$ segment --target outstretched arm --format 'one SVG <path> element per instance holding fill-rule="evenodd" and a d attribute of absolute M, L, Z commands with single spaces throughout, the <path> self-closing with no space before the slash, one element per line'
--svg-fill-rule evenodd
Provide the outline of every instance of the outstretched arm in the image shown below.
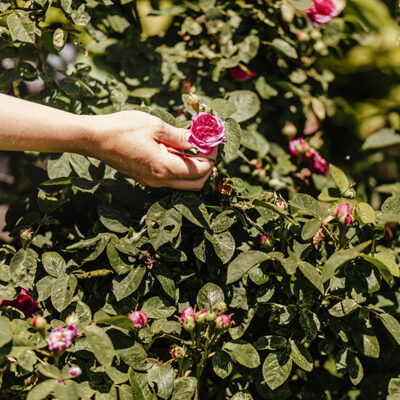
<path fill-rule="evenodd" d="M 125 111 L 107 115 L 90 116 L 74 114 L 0 94 L 0 150 L 25 150 L 47 152 L 72 152 L 94 157 L 131 176 L 141 183 L 157 187 L 165 186 L 183 190 L 199 190 L 203 186 L 212 170 L 215 153 L 209 158 L 202 156 L 187 156 L 175 151 L 168 151 L 169 148 L 184 150 L 193 147 L 188 141 L 188 131 L 168 125 L 157 117 L 138 111 Z"/>

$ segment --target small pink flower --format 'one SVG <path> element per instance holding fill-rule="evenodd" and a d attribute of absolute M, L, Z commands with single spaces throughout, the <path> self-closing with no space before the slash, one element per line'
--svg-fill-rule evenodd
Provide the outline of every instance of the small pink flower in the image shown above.
<path fill-rule="evenodd" d="M 11 301 L 7 300 L 3 300 L 0 302 L 0 306 L 10 306 L 15 308 L 19 310 L 24 313 L 25 317 L 31 317 L 33 313 L 39 309 L 39 303 L 33 300 L 33 298 L 27 293 L 27 289 L 21 289 L 20 292 L 15 299 Z"/>
<path fill-rule="evenodd" d="M 62 351 L 71 347 L 78 334 L 78 329 L 76 325 L 69 325 L 63 329 L 61 326 L 56 326 L 46 339 L 48 344 L 49 350 Z"/>
<path fill-rule="evenodd" d="M 257 75 L 256 71 L 248 67 L 247 66 L 247 71 L 239 67 L 233 67 L 235 68 L 230 68 L 229 71 L 231 78 L 238 81 L 247 81 L 252 79 L 256 77 Z"/>
<path fill-rule="evenodd" d="M 68 326 L 64 328 L 64 332 L 63 332 L 65 340 L 65 348 L 69 348 L 72 347 L 74 341 L 78 334 L 78 329 L 77 325 L 71 324 L 73 325 L 68 325 Z"/>
<path fill-rule="evenodd" d="M 289 143 L 289 151 L 293 156 L 298 157 L 301 155 L 308 159 L 313 157 L 315 152 L 315 151 L 310 145 L 304 138 L 298 138 L 291 140 Z"/>
<path fill-rule="evenodd" d="M 312 7 L 305 11 L 312 23 L 315 27 L 319 27 L 327 23 L 332 19 L 338 16 L 339 13 L 335 4 L 333 0 L 313 0 L 314 5 Z"/>
<path fill-rule="evenodd" d="M 218 117 L 208 113 L 202 112 L 201 113 L 192 115 L 192 124 L 190 130 L 189 142 L 192 143 L 195 148 L 205 154 L 211 153 L 213 149 L 225 139 L 225 129 L 223 121 Z"/>
<path fill-rule="evenodd" d="M 191 306 L 188 307 L 183 309 L 181 312 L 179 320 L 182 323 L 188 322 L 189 320 L 193 320 L 195 319 L 195 315 L 194 310 Z"/>
<path fill-rule="evenodd" d="M 171 356 L 175 359 L 180 359 L 185 357 L 186 353 L 186 352 L 185 348 L 178 346 L 174 346 L 171 351 Z"/>
<path fill-rule="evenodd" d="M 354 222 L 353 215 L 353 211 L 351 207 L 348 203 L 342 203 L 337 206 L 337 207 L 334 213 L 334 215 L 341 223 L 346 225 L 350 225 Z"/>
<path fill-rule="evenodd" d="M 278 201 L 277 199 L 276 205 L 280 208 L 285 210 L 287 207 L 287 203 L 283 200 L 279 199 Z"/>
<path fill-rule="evenodd" d="M 229 327 L 232 323 L 233 322 L 231 316 L 226 314 L 221 314 L 219 315 L 218 315 L 215 321 L 217 329 L 218 328 L 224 328 Z"/>
<path fill-rule="evenodd" d="M 81 369 L 79 366 L 71 366 L 69 369 L 69 374 L 73 376 L 80 376 L 82 374 L 82 370 Z"/>
<path fill-rule="evenodd" d="M 148 321 L 148 317 L 144 312 L 140 311 L 134 311 L 128 315 L 128 318 L 132 321 L 135 328 L 142 328 L 146 325 Z"/>
<path fill-rule="evenodd" d="M 326 159 L 325 159 L 321 156 L 319 152 L 315 152 L 312 162 L 311 168 L 313 172 L 314 172 L 325 175 L 329 172 L 329 164 Z"/>

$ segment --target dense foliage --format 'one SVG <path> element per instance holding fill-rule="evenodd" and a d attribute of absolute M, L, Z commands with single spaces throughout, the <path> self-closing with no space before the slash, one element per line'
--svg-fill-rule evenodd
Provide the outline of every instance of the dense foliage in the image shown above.
<path fill-rule="evenodd" d="M 201 192 L 191 193 L 144 187 L 97 160 L 74 154 L 25 154 L 18 165 L 30 182 L 18 186 L 6 222 L 14 241 L 1 245 L 0 284 L 0 355 L 1 399 L 180 399 L 369 399 L 398 398 L 400 391 L 398 225 L 400 217 L 398 170 L 399 87 L 396 83 L 400 68 L 395 2 L 356 0 L 337 3 L 340 14 L 324 26 L 313 26 L 304 11 L 313 6 L 311 0 L 208 0 L 167 2 L 120 0 L 43 0 L 0 1 L 1 91 L 77 113 L 98 114 L 134 109 L 152 113 L 174 126 L 188 127 L 196 105 L 224 120 L 227 137 L 209 182 Z"/>

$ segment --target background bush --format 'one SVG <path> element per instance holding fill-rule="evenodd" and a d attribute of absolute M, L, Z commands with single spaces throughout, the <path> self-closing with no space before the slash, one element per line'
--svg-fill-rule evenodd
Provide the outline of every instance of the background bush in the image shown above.
<path fill-rule="evenodd" d="M 14 239 L 1 247 L 1 299 L 11 301 L 25 288 L 41 306 L 36 312 L 48 320 L 46 327 L 35 331 L 30 317 L 3 300 L 0 321 L 1 396 L 5 399 L 214 399 L 370 399 L 397 398 L 400 388 L 398 357 L 400 338 L 398 282 L 398 229 L 400 206 L 398 175 L 399 84 L 400 50 L 398 45 L 397 2 L 370 0 L 340 2 L 341 15 L 322 28 L 313 28 L 303 11 L 311 5 L 309 0 L 200 1 L 59 1 L 38 0 L 32 1 L 0 1 L 1 91 L 76 113 L 101 114 L 133 108 L 149 112 L 176 126 L 190 127 L 189 95 L 194 92 L 211 111 L 225 119 L 228 137 L 209 183 L 199 194 L 143 187 L 97 160 L 74 154 L 23 154 L 13 163 L 18 182 L 4 191 L 6 200 L 15 200 L 7 213 L 7 228 Z M 226 306 L 235 323 L 227 329 L 218 329 L 213 322 L 197 323 L 192 334 L 186 331 L 176 317 L 188 305 L 220 314 Z M 288 141 L 302 136 L 332 164 L 328 174 L 316 173 L 307 162 L 288 154 Z M 63 353 L 49 350 L 45 338 L 54 326 L 65 326 L 72 311 L 79 318 L 79 334 L 73 346 Z M 354 209 L 354 221 L 348 226 L 333 218 L 336 207 L 342 202 Z M 149 316 L 148 326 L 137 330 L 126 316 L 136 308 Z M 231 72 L 236 66 L 257 76 L 239 82 Z M 68 367 L 79 366 L 83 374 L 74 377 Z M 181 358 L 170 355 L 179 346 Z"/>

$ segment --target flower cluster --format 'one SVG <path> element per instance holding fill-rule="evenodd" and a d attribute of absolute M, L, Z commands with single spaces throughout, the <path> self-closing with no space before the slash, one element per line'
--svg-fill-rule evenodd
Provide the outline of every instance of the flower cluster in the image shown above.
<path fill-rule="evenodd" d="M 319 27 L 329 22 L 334 18 L 338 16 L 339 12 L 333 0 L 313 0 L 313 6 L 305 11 L 306 13 L 315 27 Z"/>
<path fill-rule="evenodd" d="M 148 320 L 148 316 L 144 312 L 136 310 L 129 314 L 128 313 L 128 318 L 133 322 L 133 326 L 138 329 L 142 328 L 147 324 Z"/>
<path fill-rule="evenodd" d="M 294 156 L 298 158 L 302 158 L 306 159 L 310 161 L 310 168 L 313 172 L 326 175 L 329 171 L 329 164 L 326 159 L 323 158 L 320 153 L 313 148 L 304 138 L 297 138 L 289 141 L 289 152 Z"/>
<path fill-rule="evenodd" d="M 46 339 L 50 351 L 58 351 L 60 352 L 73 346 L 73 344 L 79 332 L 77 325 L 74 324 L 70 325 L 65 326 L 67 327 L 56 326 Z"/>
<path fill-rule="evenodd" d="M 218 117 L 205 112 L 201 112 L 192 116 L 192 122 L 191 124 L 189 141 L 196 149 L 205 154 L 210 154 L 214 147 L 218 146 L 225 138 L 225 127 L 223 121 Z"/>
<path fill-rule="evenodd" d="M 189 331 L 193 331 L 196 325 L 196 323 L 200 325 L 204 324 L 206 322 L 214 322 L 217 329 L 221 329 L 229 327 L 233 322 L 231 316 L 223 313 L 226 311 L 226 305 L 224 302 L 220 302 L 213 308 L 216 310 L 210 310 L 202 309 L 196 312 L 194 311 L 193 307 L 190 306 L 183 309 L 180 314 L 179 320 L 185 330 Z M 217 314 L 218 311 L 221 314 Z"/>
<path fill-rule="evenodd" d="M 10 306 L 19 310 L 27 317 L 31 317 L 35 311 L 39 310 L 39 303 L 33 300 L 33 298 L 27 293 L 27 289 L 21 289 L 20 292 L 14 300 L 2 300 L 0 303 L 0 307 L 5 306 Z"/>

